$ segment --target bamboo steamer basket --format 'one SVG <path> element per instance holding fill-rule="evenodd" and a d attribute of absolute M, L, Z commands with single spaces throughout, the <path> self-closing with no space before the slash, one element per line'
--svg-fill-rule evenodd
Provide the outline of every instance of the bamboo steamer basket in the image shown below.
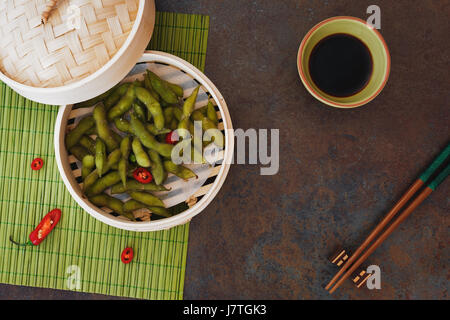
<path fill-rule="evenodd" d="M 134 231 L 154 231 L 166 229 L 189 222 L 193 217 L 201 212 L 211 202 L 222 186 L 229 170 L 234 148 L 234 139 L 231 120 L 225 100 L 211 81 L 200 71 L 189 63 L 173 55 L 156 51 L 146 51 L 135 66 L 122 82 L 128 82 L 143 78 L 145 70 L 150 69 L 164 79 L 182 86 L 184 90 L 184 98 L 187 98 L 199 83 L 201 86 L 195 108 L 199 108 L 207 104 L 208 95 L 214 100 L 219 121 L 218 128 L 224 133 L 225 141 L 224 148 L 219 154 L 217 161 L 212 165 L 191 164 L 187 166 L 200 177 L 186 182 L 170 173 L 164 185 L 172 189 L 168 192 L 154 193 L 162 199 L 166 207 L 170 208 L 183 202 L 187 203 L 188 209 L 172 217 L 151 221 L 130 221 L 114 213 L 109 209 L 96 207 L 82 194 L 81 163 L 72 155 L 68 155 L 64 142 L 66 133 L 74 127 L 83 117 L 92 113 L 93 108 L 72 109 L 72 105 L 65 105 L 60 107 L 55 126 L 55 155 L 59 171 L 64 183 L 71 195 L 78 204 L 93 217 L 107 224 L 117 228 Z M 117 197 L 123 200 L 128 200 L 121 195 Z"/>
<path fill-rule="evenodd" d="M 153 0 L 59 0 L 45 24 L 41 22 L 41 14 L 46 8 L 47 0 L 30 0 L 14 1 L 0 1 L 0 79 L 21 95 L 40 103 L 60 105 L 77 103 L 99 95 L 114 86 L 129 72 L 146 48 L 153 32 L 155 20 L 155 4 Z"/>

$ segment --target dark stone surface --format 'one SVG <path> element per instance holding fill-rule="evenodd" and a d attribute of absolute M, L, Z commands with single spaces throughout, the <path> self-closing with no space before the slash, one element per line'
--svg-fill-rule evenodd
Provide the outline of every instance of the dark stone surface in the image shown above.
<path fill-rule="evenodd" d="M 333 109 L 320 103 L 307 93 L 297 74 L 296 55 L 301 39 L 313 25 L 330 16 L 347 15 L 366 18 L 366 9 L 373 1 L 280 0 L 248 1 L 183 0 L 179 1 L 157 1 L 158 10 L 210 15 L 211 21 L 206 68 L 206 73 L 221 91 L 227 101 L 235 128 L 280 128 L 280 170 L 276 176 L 259 176 L 259 165 L 233 165 L 221 191 L 207 209 L 191 222 L 185 289 L 185 299 L 448 299 L 448 239 L 450 182 L 444 183 L 438 191 L 430 196 L 368 260 L 368 264 L 378 264 L 381 268 L 381 290 L 356 289 L 348 282 L 331 297 L 323 288 L 337 270 L 325 260 L 339 246 L 355 248 L 447 142 L 449 137 L 449 23 L 450 9 L 448 1 L 377 0 L 376 4 L 381 8 L 381 31 L 389 47 L 392 59 L 392 70 L 387 86 L 375 100 L 364 107 L 351 110 Z M 102 299 L 110 297 L 53 290 L 0 285 L 0 298 L 19 299 Z"/>

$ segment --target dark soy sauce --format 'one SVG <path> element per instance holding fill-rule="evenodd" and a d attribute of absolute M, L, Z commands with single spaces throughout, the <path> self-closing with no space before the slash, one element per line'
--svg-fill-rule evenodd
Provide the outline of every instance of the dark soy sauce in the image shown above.
<path fill-rule="evenodd" d="M 367 84 L 371 76 L 373 65 L 371 53 L 364 43 L 355 37 L 348 34 L 333 34 L 319 41 L 313 49 L 310 56 L 309 63 L 309 71 L 312 79 L 316 86 L 326 93 L 333 96 L 340 97 L 352 96 L 362 90 Z"/>

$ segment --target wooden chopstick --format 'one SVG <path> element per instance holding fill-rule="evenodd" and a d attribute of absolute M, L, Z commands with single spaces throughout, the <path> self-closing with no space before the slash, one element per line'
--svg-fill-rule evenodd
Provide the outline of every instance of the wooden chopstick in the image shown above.
<path fill-rule="evenodd" d="M 325 289 L 328 290 L 331 286 L 347 270 L 363 251 L 377 236 L 399 211 L 446 160 L 450 153 L 450 143 L 435 159 L 433 162 L 413 184 L 370 234 L 353 254 L 346 262 L 339 271 L 328 284 Z M 342 282 L 351 275 L 351 274 L 384 240 L 389 234 L 395 230 L 396 226 L 402 222 L 434 189 L 429 188 L 446 171 L 445 171 L 435 179 L 425 189 L 411 204 L 402 214 L 398 219 L 407 213 L 402 220 L 394 222 L 385 232 L 382 236 L 386 236 L 381 241 L 377 240 L 361 258 L 357 261 L 337 284 L 333 288 L 329 293 L 333 293 Z M 394 228 L 390 229 L 394 223 L 397 223 Z"/>

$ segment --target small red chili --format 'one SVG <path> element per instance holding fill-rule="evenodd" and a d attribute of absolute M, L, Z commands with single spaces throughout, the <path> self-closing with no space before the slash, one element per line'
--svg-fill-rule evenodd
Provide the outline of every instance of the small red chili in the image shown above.
<path fill-rule="evenodd" d="M 10 237 L 10 241 L 15 244 L 20 246 L 35 245 L 39 245 L 53 229 L 59 221 L 61 216 L 61 209 L 54 209 L 46 214 L 37 227 L 31 232 L 29 236 L 29 240 L 25 243 L 19 243 L 13 240 L 11 235 Z"/>
<path fill-rule="evenodd" d="M 31 166 L 32 170 L 40 170 L 43 166 L 44 163 L 42 159 L 40 158 L 36 158 L 32 160 Z"/>
<path fill-rule="evenodd" d="M 131 262 L 133 258 L 133 249 L 130 247 L 128 247 L 124 249 L 121 255 L 121 261 L 125 264 L 127 264 Z"/>
<path fill-rule="evenodd" d="M 150 183 L 153 179 L 153 178 L 150 172 L 146 169 L 142 167 L 138 167 L 140 168 L 135 169 L 133 173 L 133 177 L 138 181 L 141 183 L 145 184 Z"/>
<path fill-rule="evenodd" d="M 178 142 L 179 138 L 176 132 L 174 131 L 170 131 L 172 132 L 167 133 L 165 137 L 165 141 L 169 144 L 176 144 Z"/>

